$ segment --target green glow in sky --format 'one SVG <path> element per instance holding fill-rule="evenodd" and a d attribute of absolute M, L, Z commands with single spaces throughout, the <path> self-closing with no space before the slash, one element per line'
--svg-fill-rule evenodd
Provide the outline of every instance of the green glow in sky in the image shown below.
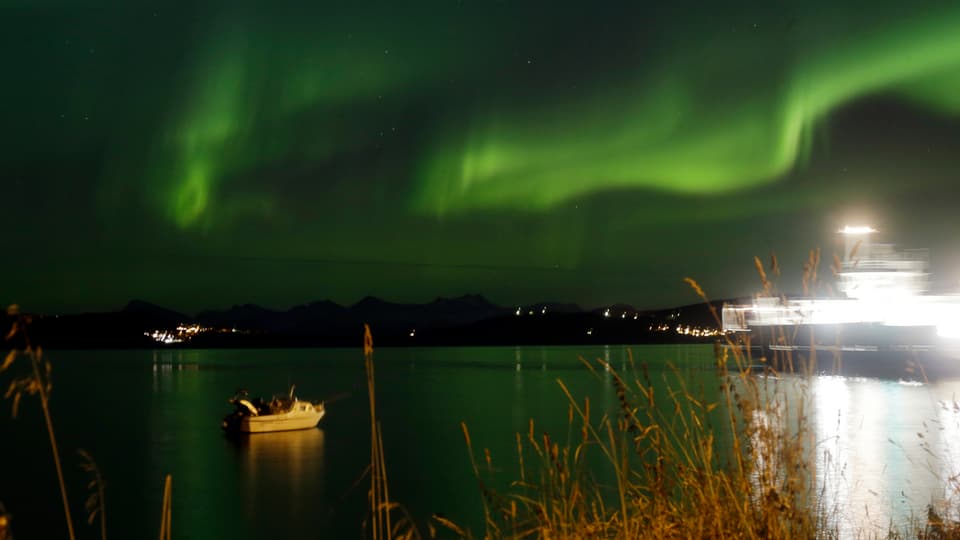
<path fill-rule="evenodd" d="M 247 212 L 265 212 L 262 206 L 233 204 L 229 185 L 237 176 L 258 175 L 260 184 L 271 181 L 259 168 L 290 159 L 329 163 L 345 153 L 379 150 L 378 138 L 396 135 L 396 117 L 407 108 L 427 107 L 428 115 L 400 126 L 423 140 L 412 151 L 410 168 L 399 167 L 389 173 L 410 186 L 404 205 L 414 211 L 442 215 L 480 209 L 539 211 L 590 193 L 627 188 L 694 194 L 725 193 L 779 180 L 809 155 L 814 127 L 839 106 L 870 95 L 894 94 L 950 114 L 960 107 L 958 94 L 949 90 L 960 72 L 960 7 L 945 5 L 909 13 L 893 12 L 862 18 L 857 13 L 796 11 L 785 28 L 782 18 L 760 9 L 706 28 L 696 19 L 655 37 L 658 55 L 645 54 L 642 43 L 620 43 L 636 49 L 633 61 L 619 61 L 600 78 L 562 77 L 552 71 L 570 61 L 565 55 L 605 55 L 605 50 L 565 50 L 539 71 L 539 54 L 509 55 L 531 38 L 509 20 L 501 43 L 477 47 L 491 21 L 455 40 L 440 28 L 465 23 L 454 14 L 437 15 L 421 9 L 426 37 L 415 26 L 395 25 L 384 19 L 361 20 L 346 12 L 309 26 L 280 17 L 258 22 L 242 12 L 214 26 L 202 39 L 189 83 L 176 90 L 181 104 L 153 144 L 170 167 L 159 167 L 167 195 L 161 199 L 174 223 L 183 229 L 208 227 Z M 640 17 L 635 27 L 627 24 L 623 32 L 643 30 Z M 512 63 L 519 73 L 504 73 L 503 65 Z M 526 84 L 526 91 L 512 91 L 510 84 Z M 258 195 L 270 202 L 270 188 Z M 343 122 L 363 125 L 344 129 Z"/>
<path fill-rule="evenodd" d="M 779 180 L 809 151 L 811 128 L 834 109 L 853 100 L 878 93 L 901 93 L 945 112 L 955 113 L 960 100 L 955 89 L 960 70 L 960 7 L 954 6 L 860 30 L 858 35 L 827 38 L 834 43 L 812 50 L 784 51 L 771 34 L 751 41 L 759 48 L 768 40 L 776 44 L 770 50 L 743 55 L 722 44 L 694 55 L 678 54 L 658 59 L 652 80 L 624 81 L 629 90 L 599 91 L 582 101 L 548 101 L 520 119 L 499 116 L 496 111 L 473 120 L 476 128 L 431 159 L 424 173 L 418 204 L 436 212 L 500 207 L 535 210 L 609 188 L 632 187 L 689 193 L 719 193 Z"/>
<path fill-rule="evenodd" d="M 960 140 L 960 6 L 954 2 L 851 4 L 821 1 L 716 3 L 691 1 L 646 4 L 433 2 L 366 4 L 238 1 L 172 2 L 148 8 L 116 2 L 14 2 L 0 6 L 0 47 L 11 52 L 1 97 L 8 107 L 0 171 L 7 184 L 7 229 L 30 231 L 5 238 L 1 248 L 49 262 L 42 270 L 8 264 L 0 277 L 19 285 L 0 300 L 54 306 L 116 305 L 136 296 L 190 310 L 250 300 L 279 307 L 326 296 L 346 304 L 370 293 L 405 301 L 480 292 L 506 303 L 551 299 L 595 304 L 619 300 L 659 306 L 689 301 L 680 279 L 714 274 L 719 296 L 745 292 L 753 254 L 818 242 L 850 211 L 876 217 L 928 248 L 917 212 L 942 228 L 954 226 L 952 187 Z M 945 246 L 946 271 L 960 265 L 958 248 Z M 110 283 L 110 298 L 96 299 L 91 283 Z"/>

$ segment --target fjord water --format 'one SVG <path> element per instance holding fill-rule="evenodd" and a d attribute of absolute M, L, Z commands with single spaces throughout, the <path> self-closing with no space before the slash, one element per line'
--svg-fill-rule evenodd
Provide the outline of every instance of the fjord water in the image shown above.
<path fill-rule="evenodd" d="M 370 427 L 362 353 L 357 349 L 54 351 L 46 353 L 54 366 L 52 412 L 80 538 L 98 537 L 98 530 L 83 525 L 87 481 L 75 449 L 82 448 L 94 455 L 105 479 L 109 538 L 144 538 L 157 534 L 164 474 L 173 475 L 173 529 L 176 538 L 360 538 L 369 480 L 362 477 L 370 455 Z M 375 351 L 378 413 L 383 426 L 391 499 L 402 502 L 418 520 L 436 513 L 475 528 L 482 523 L 481 503 L 460 426 L 465 421 L 484 468 L 483 448 L 489 448 L 495 477 L 506 483 L 518 476 L 515 432 L 526 433 L 533 418 L 537 436 L 546 432 L 562 443 L 568 435 L 568 405 L 556 379 L 562 379 L 576 397 L 589 396 L 596 409 L 615 411 L 618 401 L 610 373 L 585 369 L 578 357 L 603 359 L 632 379 L 629 356 L 646 365 L 654 386 L 678 378 L 708 400 L 719 400 L 720 381 L 711 346 L 600 347 L 382 348 Z M 955 405 L 960 380 L 920 385 L 873 379 L 818 377 L 811 382 L 806 397 L 817 444 L 817 480 L 827 504 L 843 513 L 848 530 L 868 528 L 883 532 L 891 522 L 901 523 L 947 493 L 947 479 L 960 469 L 960 412 Z M 66 536 L 53 465 L 38 403 L 34 398 L 23 401 L 19 419 L 10 420 L 6 402 L 0 416 L 0 499 L 14 518 L 14 531 L 19 538 L 62 538 Z M 226 436 L 219 428 L 220 418 L 231 409 L 226 400 L 240 387 L 256 395 L 282 394 L 293 383 L 300 398 L 328 400 L 328 414 L 318 429 L 237 437 Z M 782 392 L 802 392 L 795 385 L 783 384 Z"/>

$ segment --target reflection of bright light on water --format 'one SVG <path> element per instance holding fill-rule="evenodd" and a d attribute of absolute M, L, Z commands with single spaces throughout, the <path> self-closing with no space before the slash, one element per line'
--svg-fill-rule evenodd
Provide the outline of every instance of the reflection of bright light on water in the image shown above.
<path fill-rule="evenodd" d="M 888 411 L 889 399 L 896 396 L 883 395 L 885 384 L 874 380 L 828 377 L 823 387 L 815 388 L 813 394 L 817 403 L 823 403 L 822 412 L 828 416 L 822 424 L 817 424 L 828 431 L 817 433 L 818 440 L 833 438 L 840 455 L 832 470 L 827 470 L 821 479 L 826 493 L 834 489 L 840 493 L 835 502 L 845 519 L 839 526 L 846 537 L 857 531 L 870 535 L 884 533 L 892 517 L 891 489 L 896 483 L 901 467 L 897 466 L 902 460 L 895 455 L 887 455 L 894 450 L 888 441 L 891 433 L 893 411 Z M 842 401 L 835 396 L 843 396 Z"/>
<path fill-rule="evenodd" d="M 940 401 L 938 409 L 938 426 L 936 426 L 940 433 L 940 443 L 941 467 L 940 472 L 943 477 L 952 477 L 960 474 L 960 425 L 960 404 L 955 396 L 953 399 Z"/>
<path fill-rule="evenodd" d="M 960 403 L 956 395 L 950 399 L 942 400 L 938 403 L 938 415 L 936 425 L 930 427 L 939 437 L 935 455 L 939 456 L 939 477 L 943 479 L 952 479 L 935 502 L 951 507 L 956 508 L 960 498 L 957 494 L 951 491 L 957 487 L 957 478 L 960 473 Z M 960 519 L 955 511 L 945 516 L 955 520 Z"/>
<path fill-rule="evenodd" d="M 815 420 L 817 492 L 823 495 L 823 508 L 830 512 L 841 507 L 850 500 L 849 486 L 845 477 L 844 465 L 849 463 L 849 447 L 841 443 L 844 438 L 840 435 L 848 431 L 848 418 L 850 413 L 848 388 L 844 379 L 840 377 L 818 377 L 813 382 L 813 412 Z M 863 522 L 863 516 L 858 516 L 852 521 Z"/>
<path fill-rule="evenodd" d="M 524 381 L 524 373 L 522 370 L 522 357 L 520 348 L 518 346 L 515 351 L 516 369 L 514 376 L 514 386 L 513 403 L 516 405 L 511 409 L 513 425 L 516 429 L 520 429 L 528 419 L 527 413 L 524 406 L 524 398 L 525 394 Z"/>
<path fill-rule="evenodd" d="M 892 426 L 897 425 L 896 411 L 888 400 L 896 399 L 896 392 L 891 395 L 884 395 L 884 388 L 895 388 L 894 384 L 885 384 L 878 381 L 858 380 L 854 379 L 847 382 L 852 388 L 852 399 L 857 405 L 839 413 L 849 415 L 848 431 L 844 436 L 851 448 L 847 465 L 849 478 L 852 484 L 851 494 L 846 511 L 854 517 L 846 521 L 860 525 L 860 529 L 879 534 L 890 524 L 893 496 L 890 489 L 895 483 L 884 481 L 884 473 L 889 470 L 896 482 L 896 476 L 904 471 L 896 465 L 901 462 L 893 453 L 898 451 L 887 442 Z"/>
<path fill-rule="evenodd" d="M 178 378 L 182 377 L 184 371 L 195 371 L 199 370 L 196 351 L 189 351 L 185 354 L 182 350 L 172 351 L 160 351 L 154 350 L 152 356 L 153 394 L 159 395 L 168 390 L 170 385 L 176 382 Z"/>
<path fill-rule="evenodd" d="M 885 537 L 891 525 L 902 534 L 912 518 L 925 519 L 927 505 L 940 503 L 953 492 L 949 480 L 960 468 L 960 407 L 937 396 L 960 389 L 957 382 L 934 385 L 919 385 L 859 378 L 817 377 L 812 380 L 813 426 L 817 443 L 816 484 L 824 511 L 839 518 L 840 537 Z"/>

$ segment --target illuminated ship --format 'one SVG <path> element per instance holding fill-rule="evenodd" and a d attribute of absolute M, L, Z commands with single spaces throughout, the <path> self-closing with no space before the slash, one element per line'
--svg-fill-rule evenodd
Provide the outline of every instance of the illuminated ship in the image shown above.
<path fill-rule="evenodd" d="M 723 306 L 723 330 L 735 333 L 757 364 L 781 371 L 811 371 L 923 380 L 960 375 L 960 295 L 929 295 L 929 277 L 926 251 L 896 251 L 892 245 L 871 242 L 876 231 L 870 227 L 848 227 L 839 231 L 844 241 L 844 258 L 838 278 L 839 297 L 790 298 L 757 296 L 750 303 Z"/>

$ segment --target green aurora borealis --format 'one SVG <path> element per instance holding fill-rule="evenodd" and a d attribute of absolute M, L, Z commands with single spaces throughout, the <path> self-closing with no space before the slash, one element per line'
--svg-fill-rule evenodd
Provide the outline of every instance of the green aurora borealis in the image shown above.
<path fill-rule="evenodd" d="M 368 294 L 404 302 L 479 292 L 502 304 L 560 299 L 592 307 L 615 300 L 655 308 L 697 301 L 680 280 L 693 275 L 717 298 L 753 291 L 752 256 L 776 252 L 793 268 L 811 246 L 830 248 L 830 232 L 847 220 L 869 220 L 906 247 L 930 247 L 937 279 L 947 285 L 960 279 L 956 177 L 960 154 L 960 4 L 953 2 L 886 3 L 830 2 L 525 3 L 453 1 L 404 3 L 338 2 L 174 2 L 150 4 L 8 0 L 0 4 L 5 78 L 0 94 L 5 107 L 0 175 L 5 195 L 3 300 L 50 312 L 116 308 L 134 296 L 186 311 L 249 302 L 278 307 L 324 298 L 348 304 Z"/>

